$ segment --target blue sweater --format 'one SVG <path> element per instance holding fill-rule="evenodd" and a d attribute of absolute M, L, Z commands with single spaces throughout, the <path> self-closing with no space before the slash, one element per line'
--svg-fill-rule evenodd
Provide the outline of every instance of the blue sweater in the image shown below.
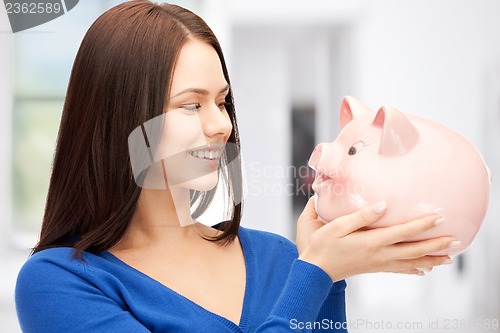
<path fill-rule="evenodd" d="M 72 248 L 54 248 L 41 251 L 30 257 L 19 273 L 15 294 L 17 312 L 22 331 L 26 333 L 136 333 L 159 332 L 204 332 L 213 333 L 236 332 L 276 333 L 285 332 L 312 332 L 319 328 L 326 332 L 347 332 L 342 329 L 334 330 L 346 322 L 345 309 L 345 281 L 334 283 L 325 272 L 316 266 L 297 259 L 297 251 L 295 245 L 283 237 L 269 233 L 240 227 L 239 236 L 245 258 L 246 270 L 246 286 L 241 320 L 238 324 L 207 310 L 123 262 L 106 250 L 96 255 L 85 252 L 83 262 L 72 257 Z"/>

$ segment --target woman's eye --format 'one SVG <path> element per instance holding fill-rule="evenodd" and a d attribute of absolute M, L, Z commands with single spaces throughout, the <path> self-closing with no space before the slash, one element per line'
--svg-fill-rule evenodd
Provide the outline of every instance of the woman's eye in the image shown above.
<path fill-rule="evenodd" d="M 199 104 L 190 104 L 188 105 L 183 105 L 182 108 L 187 111 L 192 112 L 197 112 L 201 107 L 201 105 Z"/>
<path fill-rule="evenodd" d="M 363 141 L 359 141 L 355 143 L 349 148 L 348 153 L 351 156 L 356 154 L 362 150 L 365 145 Z"/>
<path fill-rule="evenodd" d="M 224 111 L 229 104 L 230 103 L 228 103 L 224 101 L 217 104 L 217 105 L 221 111 Z"/>

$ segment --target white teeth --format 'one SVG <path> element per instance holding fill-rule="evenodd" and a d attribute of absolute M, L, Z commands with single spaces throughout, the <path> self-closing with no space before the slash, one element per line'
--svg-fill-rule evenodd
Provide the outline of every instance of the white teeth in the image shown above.
<path fill-rule="evenodd" d="M 190 151 L 192 152 L 188 152 L 193 156 L 198 158 L 209 159 L 218 159 L 220 156 L 220 151 Z"/>

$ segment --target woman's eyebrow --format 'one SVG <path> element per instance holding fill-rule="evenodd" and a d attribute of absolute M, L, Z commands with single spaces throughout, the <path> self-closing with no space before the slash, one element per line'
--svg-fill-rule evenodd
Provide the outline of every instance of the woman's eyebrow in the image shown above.
<path fill-rule="evenodd" d="M 193 93 L 203 95 L 205 96 L 209 94 L 209 91 L 205 89 L 197 88 L 188 88 L 184 90 L 183 90 L 175 95 L 170 97 L 170 98 L 174 98 L 180 95 L 187 93 Z M 229 90 L 230 87 L 228 83 L 225 87 L 220 90 L 219 89 L 218 95 L 223 93 Z"/>

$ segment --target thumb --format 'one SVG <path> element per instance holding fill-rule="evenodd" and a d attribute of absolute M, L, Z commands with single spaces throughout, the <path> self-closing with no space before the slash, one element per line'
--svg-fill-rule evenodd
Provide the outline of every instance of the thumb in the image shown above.
<path fill-rule="evenodd" d="M 367 226 L 374 223 L 381 218 L 384 214 L 386 210 L 387 206 L 385 201 L 380 201 L 376 203 L 363 208 L 351 214 L 346 215 L 338 218 L 331 222 L 332 225 L 336 225 L 337 233 L 339 237 L 343 237 L 359 229 Z"/>
<path fill-rule="evenodd" d="M 305 207 L 299 217 L 299 221 L 304 220 L 316 220 L 318 217 L 318 215 L 315 208 L 315 196 L 311 196 L 313 197 L 310 197 Z"/>
<path fill-rule="evenodd" d="M 316 230 L 325 225 L 322 221 L 318 220 L 318 216 L 315 209 L 315 199 L 313 195 L 308 201 L 304 209 L 298 219 L 297 224 L 296 244 L 298 250 L 300 254 L 306 246 L 309 242 L 309 238 Z"/>

